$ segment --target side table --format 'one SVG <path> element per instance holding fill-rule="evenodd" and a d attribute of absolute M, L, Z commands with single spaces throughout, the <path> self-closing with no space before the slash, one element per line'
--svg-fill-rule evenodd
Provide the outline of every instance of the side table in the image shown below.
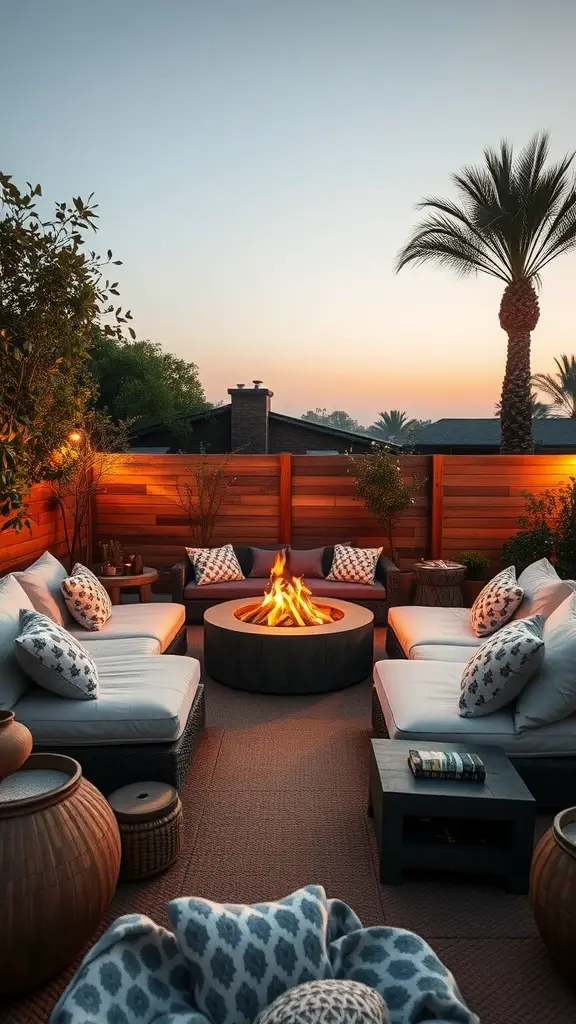
<path fill-rule="evenodd" d="M 465 567 L 457 563 L 446 563 L 442 565 L 435 565 L 424 563 L 416 563 L 413 567 L 416 583 L 416 592 L 414 600 L 415 605 L 434 607 L 463 607 L 463 600 L 461 587 L 466 571 Z"/>
<path fill-rule="evenodd" d="M 144 567 L 143 572 L 136 575 L 120 575 L 108 576 L 98 574 L 98 579 L 105 588 L 109 594 L 113 605 L 119 605 L 121 601 L 121 589 L 138 589 L 140 602 L 146 603 L 152 601 L 152 584 L 158 580 L 159 574 L 156 569 L 149 567 Z"/>
<path fill-rule="evenodd" d="M 153 782 L 142 782 L 125 786 L 113 792 L 108 799 L 119 826 L 122 849 L 120 872 L 121 881 L 140 881 L 163 872 L 174 862 L 180 851 L 183 832 L 183 811 L 177 791 L 167 783 Z"/>

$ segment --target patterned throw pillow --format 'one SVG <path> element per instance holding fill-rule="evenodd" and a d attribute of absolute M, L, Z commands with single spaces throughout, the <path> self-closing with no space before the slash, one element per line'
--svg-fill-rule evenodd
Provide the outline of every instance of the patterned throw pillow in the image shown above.
<path fill-rule="evenodd" d="M 337 544 L 334 548 L 334 555 L 330 571 L 326 579 L 341 582 L 352 582 L 370 585 L 374 583 L 377 563 L 383 548 L 360 548 Z"/>
<path fill-rule="evenodd" d="M 523 590 L 516 581 L 516 569 L 512 566 L 500 572 L 483 588 L 473 604 L 470 615 L 471 626 L 477 636 L 489 636 L 510 620 L 523 598 Z"/>
<path fill-rule="evenodd" d="M 197 585 L 241 580 L 245 578 L 231 543 L 218 548 L 186 548 L 186 552 L 192 564 Z"/>
<path fill-rule="evenodd" d="M 484 641 L 473 654 L 465 667 L 461 681 L 461 694 L 459 702 L 459 713 L 461 717 L 480 717 L 499 710 L 515 700 L 533 676 L 542 666 L 545 650 L 543 636 L 545 617 L 540 614 L 527 619 L 516 620 L 504 626 L 493 636 Z"/>
<path fill-rule="evenodd" d="M 299 985 L 280 996 L 257 1018 L 255 1024 L 388 1024 L 389 1018 L 384 1000 L 376 990 L 363 983 L 344 980 L 324 980 Z"/>
<path fill-rule="evenodd" d="M 47 616 L 35 611 L 23 610 L 20 615 L 21 632 L 15 641 L 15 655 L 21 667 L 30 678 L 39 685 L 63 697 L 85 700 L 93 700 L 98 698 L 98 672 L 93 659 L 79 641 Z"/>
<path fill-rule="evenodd" d="M 79 624 L 89 631 L 98 631 L 102 629 L 111 614 L 112 608 L 111 600 L 106 590 L 95 575 L 86 566 L 76 562 L 70 575 L 62 581 L 61 588 L 68 610 Z"/>

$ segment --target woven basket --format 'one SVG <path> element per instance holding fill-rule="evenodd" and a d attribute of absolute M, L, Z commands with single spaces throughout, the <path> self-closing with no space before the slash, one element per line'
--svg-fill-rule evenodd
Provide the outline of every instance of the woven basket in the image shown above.
<path fill-rule="evenodd" d="M 576 822 L 576 806 L 557 814 L 552 827 L 541 838 L 536 848 L 532 862 L 530 891 L 532 910 L 543 940 L 551 957 L 564 976 L 572 985 L 576 984 L 576 841 L 574 826 Z"/>
<path fill-rule="evenodd" d="M 126 787 L 111 794 L 109 799 L 117 819 L 122 847 L 122 854 L 119 880 L 127 882 L 141 881 L 165 871 L 176 859 L 181 849 L 183 830 L 183 815 L 181 802 L 176 791 L 171 787 L 156 783 L 143 783 Z M 122 805 L 123 794 L 139 790 L 153 789 L 156 798 L 160 790 L 162 799 L 156 799 L 154 807 L 144 801 L 133 812 Z"/>

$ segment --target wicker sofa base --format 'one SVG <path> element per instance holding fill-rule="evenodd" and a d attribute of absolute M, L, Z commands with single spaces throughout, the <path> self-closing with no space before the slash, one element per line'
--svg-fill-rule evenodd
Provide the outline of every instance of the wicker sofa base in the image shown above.
<path fill-rule="evenodd" d="M 186 625 L 183 625 L 167 648 L 163 653 L 165 655 L 186 655 L 187 651 L 187 634 Z"/>
<path fill-rule="evenodd" d="M 49 745 L 34 744 L 34 752 L 48 752 L 62 754 L 76 759 L 81 765 L 84 776 L 106 795 L 118 788 L 132 783 L 150 780 L 168 783 L 177 789 L 181 787 L 185 779 L 198 742 L 205 726 L 205 703 L 204 686 L 200 683 L 182 734 L 177 740 L 170 743 L 117 744 L 97 746 L 70 746 L 56 747 Z"/>
<path fill-rule="evenodd" d="M 182 603 L 184 603 L 186 610 L 186 622 L 189 624 L 202 624 L 205 611 L 222 603 L 220 600 L 189 600 L 184 599 Z M 374 626 L 385 626 L 387 622 L 388 609 L 389 605 L 387 601 L 369 600 L 363 601 L 346 598 L 347 603 L 358 605 L 365 608 L 374 614 Z M 321 604 L 322 598 L 317 598 Z M 335 593 L 334 598 L 338 597 Z"/>
<path fill-rule="evenodd" d="M 389 659 L 401 659 L 406 660 L 406 656 L 401 645 L 392 628 L 390 625 L 388 625 L 386 635 L 386 652 Z"/>
<path fill-rule="evenodd" d="M 539 808 L 545 810 L 558 810 L 574 804 L 574 795 L 576 791 L 576 755 L 572 757 L 523 757 L 519 758 L 509 757 L 510 761 L 532 794 Z M 372 726 L 374 738 L 390 738 L 376 688 L 372 687 Z M 428 746 L 434 742 L 434 736 L 418 741 Z"/>

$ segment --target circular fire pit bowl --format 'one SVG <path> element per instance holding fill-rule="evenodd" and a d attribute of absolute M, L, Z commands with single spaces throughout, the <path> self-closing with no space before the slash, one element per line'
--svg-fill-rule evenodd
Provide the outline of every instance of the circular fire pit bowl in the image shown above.
<path fill-rule="evenodd" d="M 339 690 L 360 682 L 371 674 L 373 665 L 373 613 L 365 608 L 343 601 L 321 598 L 317 604 L 343 614 L 337 620 L 324 625 L 301 627 L 274 627 L 254 625 L 239 620 L 235 613 L 249 603 L 245 598 L 215 605 L 204 613 L 204 661 L 207 674 L 217 681 L 238 689 L 264 694 L 287 695 L 315 694 Z"/>

